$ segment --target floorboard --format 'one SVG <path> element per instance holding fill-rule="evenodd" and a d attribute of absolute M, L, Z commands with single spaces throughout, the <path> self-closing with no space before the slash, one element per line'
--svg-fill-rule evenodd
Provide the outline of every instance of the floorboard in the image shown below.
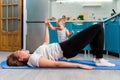
<path fill-rule="evenodd" d="M 76 70 L 72 69 L 73 70 L 65 69 L 61 70 L 63 69 L 2 69 L 0 66 L 0 80 L 120 80 L 120 70 L 82 70 L 74 69 Z M 81 54 L 77 55 L 74 59 L 92 59 L 92 55 L 90 54 Z M 0 52 L 0 62 L 6 59 L 7 57 L 11 52 Z M 105 53 L 104 58 L 111 60 L 112 59 L 120 60 L 120 58 L 114 56 L 108 55 L 107 56 Z"/>

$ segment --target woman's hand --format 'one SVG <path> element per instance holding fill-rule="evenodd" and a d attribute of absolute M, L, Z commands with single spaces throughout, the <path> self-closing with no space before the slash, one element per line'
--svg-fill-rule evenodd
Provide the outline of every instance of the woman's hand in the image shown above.
<path fill-rule="evenodd" d="M 85 69 L 90 70 L 94 69 L 94 67 L 82 64 L 78 64 L 78 67 L 81 68 Z"/>
<path fill-rule="evenodd" d="M 49 18 L 45 18 L 45 24 L 49 24 Z"/>

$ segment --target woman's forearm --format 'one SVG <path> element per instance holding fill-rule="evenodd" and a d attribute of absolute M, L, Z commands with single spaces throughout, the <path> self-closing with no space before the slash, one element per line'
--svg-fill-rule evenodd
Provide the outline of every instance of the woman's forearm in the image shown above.
<path fill-rule="evenodd" d="M 78 68 L 89 69 L 93 69 L 93 67 L 86 65 L 76 63 L 64 62 L 57 62 L 56 65 L 56 67 L 65 67 L 74 68 Z"/>
<path fill-rule="evenodd" d="M 58 61 L 60 62 L 56 62 L 56 67 L 72 67 L 77 68 L 78 66 L 78 64 L 71 63 L 67 62 L 62 62 Z"/>

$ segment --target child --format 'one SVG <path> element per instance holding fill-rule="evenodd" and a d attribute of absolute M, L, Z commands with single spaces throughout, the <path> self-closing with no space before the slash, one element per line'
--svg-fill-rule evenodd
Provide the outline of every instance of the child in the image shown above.
<path fill-rule="evenodd" d="M 63 18 L 59 18 L 61 19 L 58 19 L 57 23 L 57 27 L 53 27 L 53 26 L 48 19 L 49 24 L 48 22 L 50 28 L 53 30 L 56 30 L 58 34 L 58 38 L 59 42 L 62 42 L 68 39 L 68 37 L 70 37 L 73 33 L 73 31 L 69 32 L 67 29 L 66 27 L 65 29 L 65 20 Z"/>

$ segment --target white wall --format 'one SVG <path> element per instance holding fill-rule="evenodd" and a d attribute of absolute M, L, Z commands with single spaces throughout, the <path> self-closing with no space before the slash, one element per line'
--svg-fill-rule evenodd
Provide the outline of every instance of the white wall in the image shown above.
<path fill-rule="evenodd" d="M 120 0 L 117 0 L 117 12 L 119 12 L 120 14 Z"/>
<path fill-rule="evenodd" d="M 116 6 L 117 2 L 116 0 L 112 3 L 100 3 L 102 4 L 101 7 L 83 7 L 82 4 L 84 3 L 62 3 L 62 4 L 54 2 L 50 3 L 52 4 L 51 11 L 51 16 L 55 16 L 57 18 L 61 17 L 63 15 L 69 16 L 74 18 L 78 16 L 79 14 L 83 13 L 87 13 L 89 20 L 93 12 L 95 15 L 96 19 L 102 18 L 105 17 L 109 17 L 111 15 L 113 7 L 116 11 L 117 7 L 117 4 Z"/>

